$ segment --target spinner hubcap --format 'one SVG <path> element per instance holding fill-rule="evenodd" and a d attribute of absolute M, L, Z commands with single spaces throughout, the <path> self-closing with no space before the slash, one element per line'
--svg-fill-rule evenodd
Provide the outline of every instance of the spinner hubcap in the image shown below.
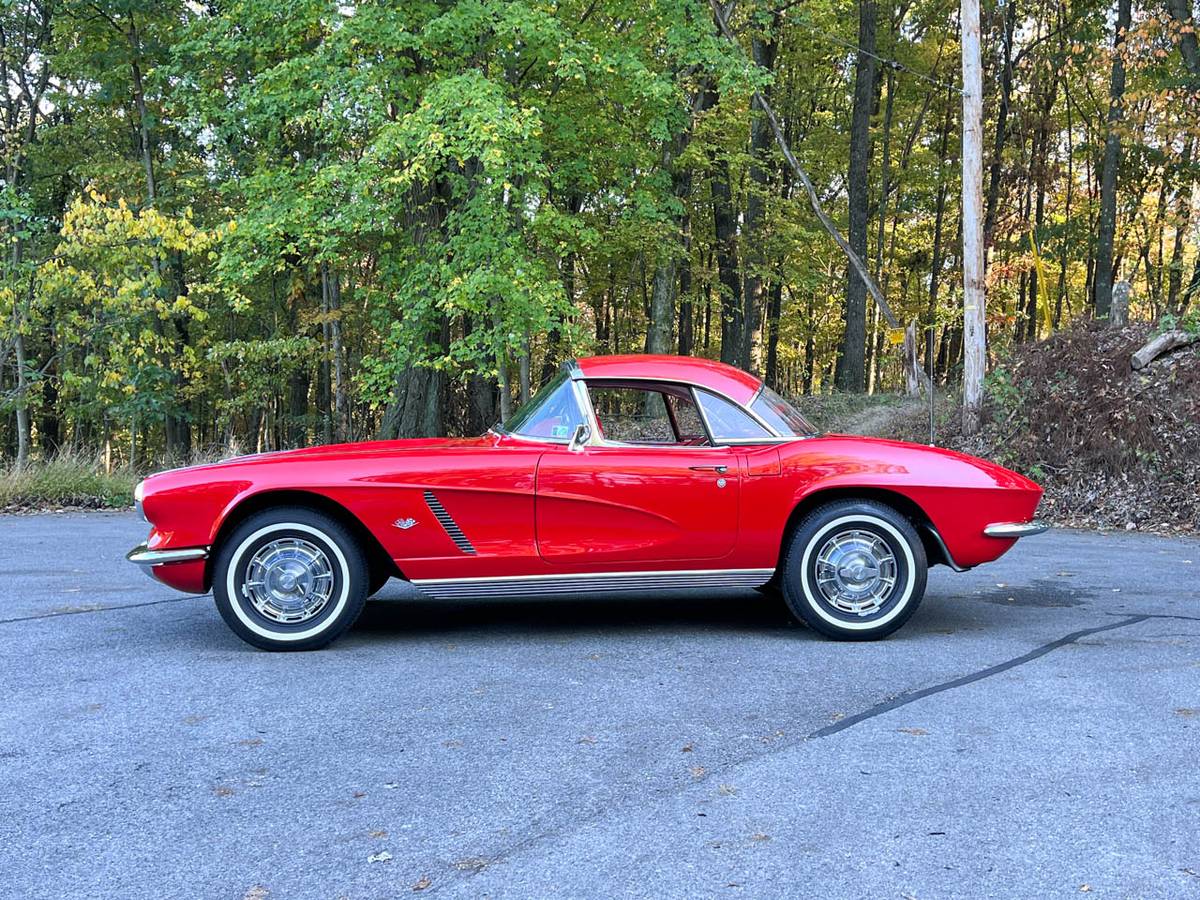
<path fill-rule="evenodd" d="M 836 533 L 824 542 L 817 553 L 815 572 L 817 585 L 823 599 L 838 611 L 851 615 L 866 616 L 877 612 L 890 598 L 897 584 L 898 568 L 895 555 L 883 539 L 872 532 L 860 529 L 849 529 Z"/>
<path fill-rule="evenodd" d="M 270 620 L 283 624 L 296 624 L 310 620 L 322 612 L 332 598 L 334 583 L 332 564 L 324 551 L 314 543 L 300 538 L 289 537 L 272 541 L 259 548 L 247 563 L 242 593 L 256 611 Z"/>

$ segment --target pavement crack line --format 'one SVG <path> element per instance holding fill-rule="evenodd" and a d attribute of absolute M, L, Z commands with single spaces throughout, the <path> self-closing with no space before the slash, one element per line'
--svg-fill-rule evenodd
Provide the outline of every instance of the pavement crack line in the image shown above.
<path fill-rule="evenodd" d="M 902 695 L 875 705 L 866 710 L 813 732 L 802 738 L 781 741 L 768 750 L 744 754 L 708 770 L 704 776 L 690 783 L 659 787 L 632 801 L 609 803 L 576 817 L 569 822 L 530 834 L 487 856 L 490 864 L 477 872 L 452 873 L 448 880 L 433 883 L 431 894 L 455 888 L 476 878 L 481 872 L 498 864 L 507 863 L 543 844 L 551 843 L 629 809 L 662 802 L 745 765 L 777 753 L 795 749 L 813 740 L 830 736 L 867 720 L 931 696 L 979 681 L 1033 661 L 1058 649 L 1095 634 L 1131 626 L 1158 617 L 1145 614 L 1126 617 L 1120 621 L 1073 632 L 1019 656 L 961 677 Z"/>
<path fill-rule="evenodd" d="M 952 690 L 993 676 L 1033 661 L 1058 649 L 1092 635 L 1137 624 L 1155 617 L 1143 614 L 1125 618 L 1117 622 L 1076 631 L 1028 652 L 1020 656 L 952 680 L 907 693 L 875 705 L 861 712 L 826 726 L 808 735 L 806 740 L 814 740 L 831 736 L 870 719 L 942 692 Z"/>
<path fill-rule="evenodd" d="M 78 615 L 147 607 L 171 603 L 177 603 L 195 599 L 195 595 L 180 596 L 159 600 L 138 603 L 75 609 L 70 609 L 19 617 L 0 619 L 0 625 L 45 619 L 71 615 Z"/>

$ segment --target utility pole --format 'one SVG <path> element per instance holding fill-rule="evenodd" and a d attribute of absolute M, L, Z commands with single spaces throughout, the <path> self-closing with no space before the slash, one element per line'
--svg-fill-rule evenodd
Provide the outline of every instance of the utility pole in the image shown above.
<path fill-rule="evenodd" d="M 986 358 L 986 350 L 982 197 L 982 75 L 979 0 L 961 0 L 961 42 L 963 89 L 962 213 L 964 302 L 964 321 L 963 430 L 965 434 L 975 434 L 980 426 Z"/>

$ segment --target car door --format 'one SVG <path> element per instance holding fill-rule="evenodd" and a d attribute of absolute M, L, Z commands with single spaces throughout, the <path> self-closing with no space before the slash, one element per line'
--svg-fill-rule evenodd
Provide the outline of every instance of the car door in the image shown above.
<path fill-rule="evenodd" d="M 539 554 L 550 565 L 578 567 L 594 565 L 612 569 L 614 563 L 640 569 L 657 564 L 697 563 L 700 567 L 729 554 L 737 541 L 741 479 L 738 455 L 730 448 L 710 446 L 688 389 L 672 385 L 588 382 L 598 435 L 581 450 L 557 449 L 543 453 L 536 475 L 535 519 Z"/>

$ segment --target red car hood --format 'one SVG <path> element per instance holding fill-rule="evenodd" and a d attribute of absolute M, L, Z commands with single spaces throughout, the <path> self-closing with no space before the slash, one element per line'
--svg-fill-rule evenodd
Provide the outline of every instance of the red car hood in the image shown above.
<path fill-rule="evenodd" d="M 469 438 L 434 438 L 370 441 L 327 445 L 238 456 L 212 463 L 186 467 L 187 471 L 204 470 L 298 460 L 338 461 L 379 456 L 494 445 L 496 438 L 491 433 L 482 436 Z M 179 472 L 185 469 L 176 469 L 167 471 Z"/>

